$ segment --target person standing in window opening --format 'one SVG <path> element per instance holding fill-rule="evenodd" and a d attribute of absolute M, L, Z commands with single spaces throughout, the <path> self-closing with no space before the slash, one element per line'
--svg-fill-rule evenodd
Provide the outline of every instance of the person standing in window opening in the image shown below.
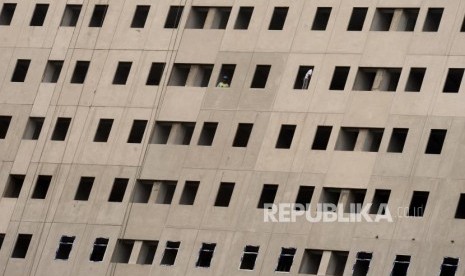
<path fill-rule="evenodd" d="M 217 84 L 217 87 L 223 88 L 227 88 L 229 87 L 229 83 L 228 78 L 225 74 L 225 76 L 223 76 L 221 81 Z"/>
<path fill-rule="evenodd" d="M 303 82 L 302 90 L 303 89 L 307 89 L 309 84 L 309 82 L 313 72 L 313 69 L 309 69 L 305 75 Z"/>

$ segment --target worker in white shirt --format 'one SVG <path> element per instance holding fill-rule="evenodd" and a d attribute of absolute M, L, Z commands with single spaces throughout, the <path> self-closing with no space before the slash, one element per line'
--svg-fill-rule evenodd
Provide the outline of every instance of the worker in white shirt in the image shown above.
<path fill-rule="evenodd" d="M 217 87 L 223 88 L 227 88 L 229 87 L 229 83 L 228 78 L 227 76 L 223 76 L 221 81 L 217 84 Z"/>

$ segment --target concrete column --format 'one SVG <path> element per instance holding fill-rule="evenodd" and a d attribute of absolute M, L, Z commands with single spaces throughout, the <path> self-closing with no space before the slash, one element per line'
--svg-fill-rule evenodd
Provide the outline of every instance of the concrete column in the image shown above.
<path fill-rule="evenodd" d="M 168 139 L 167 144 L 180 144 L 179 139 L 179 137 L 182 137 L 182 128 L 180 123 L 174 123 L 172 126 L 169 138 Z"/>
<path fill-rule="evenodd" d="M 138 257 L 142 246 L 142 241 L 135 241 L 134 244 L 131 254 L 128 264 L 136 264 L 137 262 Z"/>
<path fill-rule="evenodd" d="M 155 181 L 152 186 L 151 194 L 150 195 L 149 199 L 149 203 L 154 203 L 156 199 L 158 196 L 161 184 L 161 181 Z"/>
<path fill-rule="evenodd" d="M 403 9 L 395 9 L 391 23 L 389 31 L 397 31 L 405 29 L 405 26 L 406 22 L 407 21 L 403 20 Z"/>
<path fill-rule="evenodd" d="M 216 15 L 218 11 L 216 8 L 210 8 L 207 15 L 204 26 L 204 29 L 212 29 L 213 27 L 214 22 Z"/>
<path fill-rule="evenodd" d="M 197 77 L 200 73 L 200 69 L 198 65 L 192 65 L 190 69 L 188 77 L 186 81 L 186 86 L 195 86 Z"/>
<path fill-rule="evenodd" d="M 363 151 L 364 149 L 365 144 L 368 134 L 368 130 L 366 129 L 360 129 L 359 132 L 356 143 L 354 149 L 354 151 Z"/>
<path fill-rule="evenodd" d="M 323 252 L 319 268 L 317 274 L 318 275 L 326 275 L 329 265 L 331 257 L 331 251 L 323 251 Z"/>

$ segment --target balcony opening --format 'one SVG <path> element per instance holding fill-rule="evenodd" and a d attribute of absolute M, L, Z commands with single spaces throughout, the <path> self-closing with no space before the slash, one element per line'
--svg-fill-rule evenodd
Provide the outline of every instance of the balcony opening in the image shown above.
<path fill-rule="evenodd" d="M 149 13 L 150 7 L 149 5 L 137 5 L 136 8 L 133 19 L 131 24 L 131 28 L 144 28 L 146 23 L 147 18 Z"/>
<path fill-rule="evenodd" d="M 228 207 L 230 203 L 234 189 L 235 185 L 235 183 L 225 182 L 221 182 L 218 190 L 214 205 L 216 207 Z"/>
<path fill-rule="evenodd" d="M 80 14 L 82 7 L 82 5 L 75 5 L 67 4 L 64 11 L 60 26 L 69 27 L 75 27 L 77 24 Z"/>
<path fill-rule="evenodd" d="M 247 147 L 250 136 L 253 128 L 253 124 L 249 123 L 239 123 L 236 132 L 233 143 L 232 147 Z"/>
<path fill-rule="evenodd" d="M 407 81 L 405 89 L 406 92 L 417 92 L 421 91 L 421 89 L 424 78 L 426 72 L 426 68 L 411 68 L 410 71 Z"/>
<path fill-rule="evenodd" d="M 90 65 L 90 61 L 76 61 L 76 64 L 74 69 L 73 74 L 71 78 L 71 83 L 79 84 L 83 84 L 86 78 L 87 73 Z"/>
<path fill-rule="evenodd" d="M 262 190 L 258 203 L 257 208 L 260 209 L 271 209 L 271 204 L 273 204 L 278 190 L 278 185 L 274 184 L 264 184 Z"/>
<path fill-rule="evenodd" d="M 104 22 L 107 11 L 109 6 L 107 5 L 95 5 L 89 24 L 89 27 L 102 27 Z"/>
<path fill-rule="evenodd" d="M 50 185 L 51 184 L 52 176 L 46 175 L 39 175 L 36 181 L 36 184 L 31 197 L 33 199 L 45 199 L 47 195 Z"/>
<path fill-rule="evenodd" d="M 63 66 L 63 61 L 55 60 L 49 60 L 46 67 L 43 75 L 42 82 L 47 83 L 57 83 L 58 80 Z"/>
<path fill-rule="evenodd" d="M 170 8 L 166 18 L 164 28 L 169 28 L 173 29 L 178 28 L 181 18 L 183 11 L 184 6 L 170 6 Z"/>
<path fill-rule="evenodd" d="M 350 67 L 341 66 L 337 66 L 334 71 L 330 85 L 329 90 L 344 90 L 346 84 L 350 69 Z"/>
<path fill-rule="evenodd" d="M 275 7 L 270 21 L 269 28 L 267 29 L 272 30 L 282 30 L 284 26 L 288 12 L 289 7 Z"/>
<path fill-rule="evenodd" d="M 255 7 L 240 7 L 239 10 L 238 15 L 233 29 L 244 30 L 248 29 L 252 16 L 254 8 Z"/>
<path fill-rule="evenodd" d="M 71 118 L 63 118 L 59 117 L 56 122 L 54 130 L 51 137 L 51 140 L 56 141 L 64 141 L 66 138 L 71 122 Z"/>
<path fill-rule="evenodd" d="M 113 121 L 115 120 L 111 119 L 100 119 L 99 122 L 94 138 L 93 142 L 107 142 L 112 129 Z"/>
<path fill-rule="evenodd" d="M 35 7 L 30 23 L 30 26 L 42 26 L 44 23 L 47 13 L 49 6 L 49 4 L 36 4 Z"/>
<path fill-rule="evenodd" d="M 14 14 L 17 4 L 15 3 L 4 3 L 0 15 L 0 25 L 7 26 L 9 26 L 10 25 L 13 18 Z"/>
<path fill-rule="evenodd" d="M 165 67 L 165 63 L 158 63 L 154 62 L 151 66 L 148 77 L 147 78 L 146 85 L 152 85 L 156 86 L 160 85 L 160 83 L 163 73 Z"/>
<path fill-rule="evenodd" d="M 23 139 L 28 140 L 38 140 L 39 137 L 42 129 L 45 118 L 43 117 L 29 117 L 27 125 L 23 135 Z M 1 138 L 1 133 L 0 136 Z"/>
<path fill-rule="evenodd" d="M 198 190 L 200 182 L 198 181 L 186 181 L 185 184 L 184 189 L 183 189 L 179 203 L 181 205 L 194 205 L 195 200 Z"/>
<path fill-rule="evenodd" d="M 95 179 L 95 177 L 81 177 L 75 195 L 74 200 L 79 201 L 86 201 L 89 199 L 92 189 Z"/>
<path fill-rule="evenodd" d="M 427 145 L 425 150 L 425 154 L 441 154 L 444 142 L 446 137 L 447 131 L 446 129 L 431 129 Z"/>
<path fill-rule="evenodd" d="M 312 145 L 311 149 L 314 150 L 326 150 L 327 148 L 332 130 L 332 126 L 318 126 L 315 135 Z"/>
<path fill-rule="evenodd" d="M 388 145 L 387 152 L 396 153 L 402 153 L 404 148 L 408 133 L 409 128 L 394 128 L 392 132 L 390 140 Z"/>
<path fill-rule="evenodd" d="M 408 216 L 415 217 L 423 217 L 425 210 L 427 202 L 429 196 L 429 192 L 423 191 L 414 191 L 411 199 L 409 207 Z"/>
<path fill-rule="evenodd" d="M 369 211 L 370 214 L 374 214 L 385 215 L 387 207 L 391 192 L 391 190 L 377 189 L 376 189 L 373 197 L 372 204 Z"/>
<path fill-rule="evenodd" d="M 287 149 L 291 148 L 292 143 L 296 128 L 296 125 L 281 125 L 281 129 L 277 140 L 275 148 L 280 149 Z"/>
<path fill-rule="evenodd" d="M 205 146 L 211 146 L 213 143 L 216 132 L 218 125 L 218 123 L 214 122 L 204 122 L 203 127 L 200 134 L 198 142 L 198 145 Z"/>
<path fill-rule="evenodd" d="M 127 143 L 140 143 L 142 142 L 145 131 L 148 121 L 146 120 L 134 120 L 132 125 L 130 133 L 128 138 Z"/>
<path fill-rule="evenodd" d="M 129 180 L 130 179 L 122 178 L 115 178 L 113 185 L 108 201 L 111 202 L 122 202 L 126 191 Z"/>
<path fill-rule="evenodd" d="M 351 17 L 350 17 L 347 29 L 349 31 L 362 31 L 366 17 L 368 10 L 368 8 L 362 7 L 354 7 L 352 11 Z"/>
<path fill-rule="evenodd" d="M 3 193 L 3 197 L 8 198 L 18 198 L 20 194 L 24 182 L 25 176 L 26 175 L 9 175 L 6 187 L 5 188 Z"/>

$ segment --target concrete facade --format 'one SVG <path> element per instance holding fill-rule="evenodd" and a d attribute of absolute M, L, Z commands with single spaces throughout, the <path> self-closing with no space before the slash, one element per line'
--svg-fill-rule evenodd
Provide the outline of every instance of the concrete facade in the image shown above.
<path fill-rule="evenodd" d="M 0 275 L 270 275 L 390 275 L 397 256 L 409 256 L 408 275 L 438 275 L 454 266 L 447 263 L 458 261 L 456 275 L 465 275 L 465 148 L 465 85 L 460 86 L 465 66 L 465 1 L 411 0 L 312 0 L 196 0 L 18 1 L 13 10 L 11 1 L 0 0 L 0 194 Z M 300 216 L 295 223 L 264 223 L 263 209 L 257 208 L 265 184 L 278 187 L 269 203 L 295 203 L 301 186 L 309 186 L 312 214 L 317 212 L 315 204 L 327 202 L 338 191 L 336 202 L 348 202 L 360 194 L 363 205 L 379 200 L 378 193 L 388 191 L 387 205 L 392 212 L 414 205 L 423 206 L 424 216 L 395 217 L 393 223 L 310 223 Z M 234 183 L 228 207 L 215 206 L 221 183 Z M 241 269 L 246 245 L 259 248 L 252 269 Z M 299 90 L 303 75 L 297 75 L 302 65 L 314 69 L 307 88 Z M 210 265 L 199 264 L 199 251 L 215 243 Z M 167 242 L 180 242 L 174 264 L 168 265 Z M 371 255 L 368 272 L 354 266 L 363 252 Z M 291 255 L 290 267 L 280 267 L 282 249 L 296 249 Z M 250 134 L 236 134 L 239 124 L 253 124 Z M 216 87 L 224 74 L 229 74 L 229 88 Z M 268 65 L 270 75 L 256 73 L 258 65 Z M 325 125 L 331 132 L 325 139 L 316 130 Z M 73 237 L 71 250 L 59 241 L 64 237 Z M 94 244 L 99 237 L 108 242 L 97 250 Z M 76 67 L 77 61 L 89 63 L 88 70 Z M 246 146 L 234 146 L 236 138 L 246 140 Z M 47 4 L 46 17 L 36 4 Z M 232 64 L 233 75 L 220 70 Z M 94 8 L 109 5 L 100 15 Z M 161 70 L 151 70 L 153 63 L 161 64 Z M 295 129 L 283 134 L 282 125 Z M 31 60 L 22 68 L 19 60 Z M 133 127 L 135 119 L 141 123 L 140 128 Z M 142 6 L 134 20 L 137 5 Z M 99 120 L 112 119 L 108 125 Z"/>

